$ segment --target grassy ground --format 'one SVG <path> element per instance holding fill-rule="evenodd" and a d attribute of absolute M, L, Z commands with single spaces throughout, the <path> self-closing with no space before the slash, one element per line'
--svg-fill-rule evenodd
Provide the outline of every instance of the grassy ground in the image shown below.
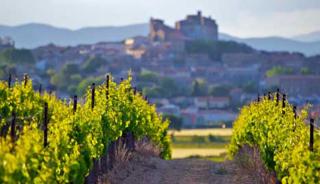
<path fill-rule="evenodd" d="M 225 161 L 227 157 L 226 153 L 223 153 L 217 156 L 196 156 L 198 155 L 194 156 L 190 156 L 187 158 L 197 158 L 201 159 L 208 160 L 215 162 L 223 162 Z"/>
<path fill-rule="evenodd" d="M 223 149 L 227 147 L 227 144 L 223 143 L 211 143 L 203 144 L 183 143 L 174 143 L 172 146 L 173 149 Z"/>
<path fill-rule="evenodd" d="M 186 129 L 179 131 L 170 130 L 169 133 L 170 134 L 174 133 L 175 136 L 194 136 L 192 135 L 203 136 L 213 135 L 216 136 L 231 136 L 232 134 L 232 129 L 230 128 L 224 128 L 226 129 L 220 128 L 214 128 L 210 129 Z"/>
<path fill-rule="evenodd" d="M 220 162 L 225 160 L 227 148 L 231 138 L 231 133 L 232 133 L 230 129 L 202 129 L 198 130 L 183 130 L 179 132 L 174 132 L 172 131 L 168 134 L 171 135 L 172 143 L 173 158 L 201 158 L 217 162 Z"/>
<path fill-rule="evenodd" d="M 229 143 L 231 138 L 231 136 L 196 136 L 198 135 L 192 136 L 178 136 L 174 135 L 176 136 L 171 136 L 173 142 L 178 143 L 186 143 L 199 144 L 216 143 Z"/>
<path fill-rule="evenodd" d="M 172 152 L 172 157 L 175 158 L 187 158 L 192 156 L 205 157 L 209 157 L 213 156 L 217 157 L 221 155 L 222 154 L 226 153 L 226 149 L 222 148 L 223 149 L 215 148 L 182 148 L 184 149 L 178 148 L 174 148 Z"/>

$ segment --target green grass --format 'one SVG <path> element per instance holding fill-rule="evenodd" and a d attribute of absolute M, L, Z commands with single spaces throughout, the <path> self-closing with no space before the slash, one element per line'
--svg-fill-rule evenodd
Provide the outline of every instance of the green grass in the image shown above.
<path fill-rule="evenodd" d="M 226 154 L 222 154 L 218 156 L 209 156 L 205 157 L 197 155 L 190 156 L 187 158 L 195 158 L 200 159 L 209 160 L 213 162 L 224 162 L 226 159 Z"/>
<path fill-rule="evenodd" d="M 218 156 L 226 153 L 227 149 L 223 148 L 222 149 L 216 148 L 173 148 L 172 151 L 172 158 L 187 158 L 191 156 L 208 157 L 214 156 Z"/>
<path fill-rule="evenodd" d="M 202 158 L 208 160 L 215 162 L 224 162 L 226 160 L 225 156 L 210 156 L 212 157 L 208 157 Z"/>
<path fill-rule="evenodd" d="M 171 138 L 174 143 L 208 143 L 212 142 L 217 143 L 229 143 L 231 139 L 231 136 L 212 136 L 212 141 L 209 140 L 209 136 L 175 136 Z"/>
<path fill-rule="evenodd" d="M 219 136 L 231 136 L 232 134 L 232 129 L 230 128 L 224 128 L 226 129 L 220 128 L 213 128 L 211 129 L 183 129 L 179 131 L 173 130 L 169 130 L 168 134 L 174 134 L 176 136 L 192 136 L 196 135 L 201 136 L 206 136 L 210 135 Z"/>
<path fill-rule="evenodd" d="M 226 143 L 173 143 L 172 146 L 174 148 L 226 148 L 228 144 Z"/>
<path fill-rule="evenodd" d="M 171 137 L 172 139 L 172 143 L 173 157 L 176 158 L 188 158 L 190 157 L 195 158 L 199 158 L 209 160 L 216 162 L 221 162 L 225 160 L 225 154 L 227 147 L 230 142 L 231 137 L 229 136 L 214 136 L 210 135 L 210 136 L 206 135 L 196 136 L 191 135 L 189 136 L 175 136 Z"/>

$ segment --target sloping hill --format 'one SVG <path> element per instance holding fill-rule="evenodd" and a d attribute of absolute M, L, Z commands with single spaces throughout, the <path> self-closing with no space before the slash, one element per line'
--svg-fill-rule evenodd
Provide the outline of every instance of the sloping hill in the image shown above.
<path fill-rule="evenodd" d="M 238 42 L 244 43 L 254 48 L 259 50 L 272 51 L 283 51 L 296 52 L 300 52 L 310 56 L 311 55 L 313 55 L 320 54 L 320 41 L 308 42 L 299 41 L 291 39 L 279 37 L 264 37 L 258 38 L 260 37 L 254 38 L 241 38 L 222 33 L 222 34 L 219 35 L 221 39 L 226 40 L 230 40 Z"/>
<path fill-rule="evenodd" d="M 242 42 L 254 48 L 259 50 L 274 51 L 284 51 L 295 52 L 299 52 L 303 53 L 307 55 L 313 55 L 320 54 L 320 41 L 318 42 L 309 42 L 311 43 L 305 42 L 301 42 L 288 39 L 279 37 L 268 37 L 264 38 L 253 38 L 243 39 Z"/>
<path fill-rule="evenodd" d="M 292 37 L 292 39 L 300 41 L 309 42 L 311 42 L 320 41 L 320 31 L 315 31 L 310 33 L 304 34 L 303 34 Z"/>
<path fill-rule="evenodd" d="M 33 48 L 51 43 L 64 46 L 72 46 L 80 44 L 89 44 L 104 41 L 121 41 L 128 37 L 139 36 L 147 36 L 149 31 L 148 24 L 136 24 L 124 26 L 89 27 L 76 30 L 72 30 L 64 28 L 59 28 L 44 24 L 36 24 L 32 23 L 19 26 L 0 26 L 0 36 L 10 36 L 16 41 L 16 47 Z M 297 41 L 300 40 L 316 40 L 319 36 L 318 32 L 316 32 L 311 35 L 304 35 L 295 38 L 299 40 L 296 40 L 279 37 L 246 38 L 241 38 L 230 35 L 221 32 L 219 36 L 221 40 L 230 40 L 247 44 L 252 47 L 259 50 L 274 51 L 281 51 L 300 52 L 309 55 L 313 55 L 320 54 L 320 41 L 309 42 Z"/>
<path fill-rule="evenodd" d="M 87 44 L 94 43 L 102 41 L 121 41 L 126 38 L 139 35 L 147 35 L 148 31 L 148 24 L 138 24 L 126 26 L 112 27 L 93 27 L 85 28 L 77 30 L 72 30 L 63 28 L 59 28 L 48 25 L 42 24 L 24 24 L 26 25 L 16 26 L 11 27 L 9 26 L 0 26 L 0 36 L 9 36 L 13 38 L 16 43 L 16 47 L 33 48 L 51 43 L 65 46 L 69 45 L 71 46 L 81 44 Z"/>

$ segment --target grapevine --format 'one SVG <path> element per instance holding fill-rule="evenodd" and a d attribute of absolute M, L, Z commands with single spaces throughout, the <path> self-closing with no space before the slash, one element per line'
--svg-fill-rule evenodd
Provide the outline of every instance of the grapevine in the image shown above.
<path fill-rule="evenodd" d="M 60 100 L 55 95 L 44 92 L 41 94 L 32 89 L 32 81 L 22 82 L 15 82 L 10 88 L 5 81 L 0 82 L 0 114 L 1 118 L 0 127 L 5 133 L 0 139 L 0 183 L 83 183 L 90 170 L 93 166 L 93 160 L 98 159 L 108 151 L 108 147 L 112 142 L 118 140 L 125 132 L 131 132 L 136 139 L 147 137 L 162 150 L 161 155 L 163 159 L 169 159 L 171 155 L 169 138 L 166 134 L 169 122 L 163 120 L 161 116 L 156 113 L 156 109 L 154 105 L 150 105 L 146 102 L 141 94 L 135 94 L 131 86 L 131 77 L 129 76 L 127 80 L 123 80 L 119 85 L 110 80 L 107 89 L 104 83 L 95 87 L 94 108 L 92 106 L 91 90 L 90 87 L 81 99 L 82 103 L 78 103 L 75 113 L 72 100 Z M 48 145 L 44 146 L 44 103 L 48 103 Z M 16 129 L 14 137 L 10 136 L 10 123 L 13 111 L 17 116 Z"/>
<path fill-rule="evenodd" d="M 320 183 L 320 156 L 319 141 L 315 142 L 315 149 L 312 151 L 309 150 L 309 140 L 310 138 L 308 122 L 308 105 L 302 109 L 298 116 L 294 113 L 295 108 L 285 100 L 282 103 L 277 100 L 277 94 L 272 95 L 276 97 L 272 99 L 265 97 L 258 102 L 253 102 L 247 106 L 243 107 L 239 115 L 234 124 L 233 130 L 233 134 L 229 148 L 229 152 L 232 157 L 236 155 L 239 150 L 245 145 L 258 148 L 262 159 L 267 169 L 277 172 L 277 178 L 283 183 Z M 319 133 L 316 131 L 316 140 L 319 138 Z"/>

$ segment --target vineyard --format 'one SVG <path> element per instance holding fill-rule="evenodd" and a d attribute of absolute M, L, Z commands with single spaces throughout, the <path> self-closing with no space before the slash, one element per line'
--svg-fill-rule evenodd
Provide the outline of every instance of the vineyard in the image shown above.
<path fill-rule="evenodd" d="M 309 105 L 305 106 L 300 112 L 296 112 L 296 107 L 288 103 L 285 94 L 282 95 L 279 91 L 273 94 L 270 93 L 262 98 L 258 97 L 258 100 L 243 108 L 234 124 L 232 140 L 229 149 L 230 154 L 233 158 L 239 152 L 242 147 L 246 146 L 258 148 L 260 154 L 266 168 L 271 171 L 275 171 L 277 179 L 283 183 L 320 183 L 320 149 L 319 132 L 316 128 L 314 119 L 309 117 L 308 112 Z"/>
<path fill-rule="evenodd" d="M 145 98 L 131 86 L 131 76 L 127 80 L 123 80 L 118 84 L 113 81 L 111 76 L 107 76 L 106 81 L 100 85 L 92 84 L 87 90 L 84 96 L 79 98 L 75 96 L 71 99 L 59 99 L 52 93 L 40 90 L 35 91 L 31 80 L 26 75 L 22 82 L 17 81 L 13 82 L 10 76 L 8 81 L 0 81 L 0 183 L 84 183 L 86 179 L 94 168 L 97 161 L 107 155 L 112 159 L 115 155 L 115 144 L 120 140 L 124 140 L 128 149 L 135 150 L 134 141 L 147 138 L 161 150 L 160 156 L 164 159 L 171 159 L 170 137 L 166 135 L 169 123 L 157 114 L 155 106 L 149 104 Z M 235 158 L 242 148 L 247 146 L 258 149 L 261 159 L 268 170 L 276 173 L 276 178 L 282 183 L 320 183 L 320 134 L 314 118 L 309 115 L 309 104 L 299 111 L 287 101 L 287 96 L 279 91 L 261 97 L 247 106 L 243 107 L 233 127 L 231 142 L 228 150 L 231 157 Z M 205 170 L 210 167 L 217 167 L 209 163 L 194 160 L 190 160 L 190 170 L 196 169 L 191 166 L 199 164 Z M 164 163 L 169 165 L 179 163 L 182 169 L 185 164 L 183 160 Z M 171 170 L 171 165 L 161 171 Z M 187 131 L 182 136 L 193 134 Z M 212 182 L 218 176 L 211 176 Z M 167 172 L 162 172 L 164 180 Z M 228 130 L 225 134 L 229 135 L 232 131 Z M 189 176 L 197 178 L 196 174 Z M 177 175 L 182 174 L 177 171 Z"/>
<path fill-rule="evenodd" d="M 105 83 L 98 85 L 93 84 L 88 89 L 83 97 L 63 100 L 59 99 L 53 94 L 39 90 L 35 91 L 32 86 L 32 81 L 26 77 L 22 82 L 16 81 L 11 83 L 11 75 L 8 81 L 0 81 L 0 135 L 0 183 L 83 183 L 93 166 L 95 160 L 107 153 L 112 154 L 112 147 L 115 141 L 126 135 L 130 135 L 136 139 L 147 138 L 160 148 L 162 158 L 169 159 L 171 155 L 170 150 L 170 142 L 167 134 L 168 122 L 163 120 L 156 112 L 155 107 L 148 104 L 144 97 L 131 87 L 131 76 L 126 80 L 122 80 L 120 84 L 116 84 L 108 75 Z"/>

